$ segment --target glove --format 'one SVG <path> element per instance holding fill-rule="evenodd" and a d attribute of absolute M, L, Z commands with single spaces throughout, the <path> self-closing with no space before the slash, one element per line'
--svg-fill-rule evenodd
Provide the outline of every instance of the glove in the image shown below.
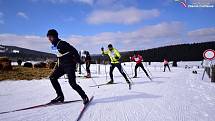
<path fill-rule="evenodd" d="M 120 58 L 117 56 L 114 58 L 118 60 Z"/>
<path fill-rule="evenodd" d="M 102 46 L 101 51 L 104 51 L 104 48 Z"/>

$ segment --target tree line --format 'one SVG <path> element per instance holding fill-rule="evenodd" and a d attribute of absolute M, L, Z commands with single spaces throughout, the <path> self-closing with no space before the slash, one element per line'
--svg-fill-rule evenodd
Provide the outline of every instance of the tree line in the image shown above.
<path fill-rule="evenodd" d="M 170 61 L 199 61 L 203 60 L 203 52 L 207 49 L 211 49 L 215 50 L 215 41 L 209 41 L 211 42 L 195 43 L 189 44 L 185 44 L 173 45 L 155 48 L 151 49 L 134 51 L 121 52 L 122 58 L 121 56 L 121 61 L 124 62 L 128 62 L 130 61 L 130 57 L 134 55 L 135 51 L 136 52 L 143 56 L 144 61 L 149 62 L 162 62 L 164 58 L 168 59 Z M 103 63 L 108 60 L 108 58 L 103 56 L 100 54 L 98 55 L 94 55 L 92 56 L 94 64 L 95 63 Z"/>

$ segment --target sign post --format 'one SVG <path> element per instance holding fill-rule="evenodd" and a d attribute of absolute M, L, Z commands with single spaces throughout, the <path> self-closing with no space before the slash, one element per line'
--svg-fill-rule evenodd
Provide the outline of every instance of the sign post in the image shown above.
<path fill-rule="evenodd" d="M 214 60 L 215 58 L 215 51 L 212 49 L 208 49 L 204 51 L 203 55 L 204 59 L 210 61 L 209 69 L 210 68 L 211 68 L 213 58 Z M 203 80 L 206 70 L 206 68 L 205 68 L 203 73 L 202 80 Z"/>

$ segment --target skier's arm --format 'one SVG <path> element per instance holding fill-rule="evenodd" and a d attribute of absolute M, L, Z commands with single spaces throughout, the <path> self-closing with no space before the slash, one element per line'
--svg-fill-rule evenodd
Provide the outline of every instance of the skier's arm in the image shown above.
<path fill-rule="evenodd" d="M 108 55 L 109 51 L 108 50 L 106 51 L 105 52 L 103 47 L 101 48 L 102 54 L 103 55 Z"/>
<path fill-rule="evenodd" d="M 130 60 L 133 61 L 134 61 L 134 56 L 130 57 Z"/>
<path fill-rule="evenodd" d="M 120 59 L 121 57 L 121 56 L 118 50 L 116 48 L 115 50 L 115 57 L 116 59 Z"/>
<path fill-rule="evenodd" d="M 142 62 L 143 60 L 143 59 L 141 55 L 139 58 Z"/>
<path fill-rule="evenodd" d="M 86 57 L 85 61 L 87 65 L 88 64 L 91 62 L 91 56 L 87 56 L 89 57 Z"/>
<path fill-rule="evenodd" d="M 108 51 L 104 51 L 104 48 L 102 46 L 101 51 L 102 51 L 102 55 L 108 55 Z"/>
<path fill-rule="evenodd" d="M 64 50 L 66 54 L 67 53 L 69 53 L 65 55 L 69 56 L 71 56 L 75 59 L 73 60 L 76 61 L 78 63 L 82 62 L 81 61 L 80 56 L 77 50 L 72 46 L 68 43 L 64 41 L 60 42 L 63 44 L 59 44 L 58 48 L 61 50 Z"/>
<path fill-rule="evenodd" d="M 102 51 L 103 56 L 104 55 L 108 55 L 108 51 Z"/>

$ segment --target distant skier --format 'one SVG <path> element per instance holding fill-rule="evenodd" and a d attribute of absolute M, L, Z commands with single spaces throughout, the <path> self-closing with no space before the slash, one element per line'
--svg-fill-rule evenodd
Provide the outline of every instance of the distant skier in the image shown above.
<path fill-rule="evenodd" d="M 169 63 L 167 59 L 164 59 L 164 63 L 163 61 L 164 65 L 164 71 L 162 72 L 165 72 L 167 66 L 170 72 L 171 71 L 169 65 Z"/>
<path fill-rule="evenodd" d="M 112 84 L 114 83 L 113 76 L 113 71 L 116 66 L 120 72 L 123 76 L 128 84 L 129 84 L 129 88 L 131 88 L 131 84 L 122 68 L 121 64 L 120 64 L 119 60 L 121 56 L 117 49 L 113 48 L 112 44 L 109 44 L 108 46 L 108 50 L 106 51 L 105 52 L 103 46 L 101 49 L 103 55 L 108 55 L 111 61 L 110 71 L 109 75 L 110 73 L 110 77 L 111 79 L 108 83 L 108 84 Z"/>
<path fill-rule="evenodd" d="M 131 57 L 131 61 L 135 61 L 136 62 L 135 69 L 135 76 L 132 78 L 137 78 L 137 70 L 140 66 L 142 69 L 145 73 L 147 77 L 151 80 L 151 78 L 145 69 L 142 63 L 143 59 L 141 55 L 136 52 L 135 53 L 133 57 Z"/>
<path fill-rule="evenodd" d="M 91 78 L 90 63 L 91 65 L 91 57 L 88 51 L 85 51 L 86 56 L 85 60 L 86 66 L 87 75 L 86 78 Z"/>
<path fill-rule="evenodd" d="M 78 92 L 78 94 L 82 97 L 84 105 L 85 103 L 86 105 L 89 101 L 88 97 L 87 96 L 80 86 L 76 83 L 76 74 L 75 76 L 76 63 L 80 63 L 80 56 L 75 48 L 68 43 L 58 38 L 58 34 L 56 30 L 52 29 L 48 31 L 47 36 L 49 40 L 52 44 L 58 51 L 59 52 L 57 65 L 55 67 L 52 73 L 49 78 L 50 78 L 52 84 L 57 94 L 57 96 L 55 99 L 51 100 L 51 103 L 64 102 L 64 96 L 60 85 L 58 81 L 59 78 L 65 74 L 67 74 L 68 75 L 69 83 L 74 90 Z"/>

